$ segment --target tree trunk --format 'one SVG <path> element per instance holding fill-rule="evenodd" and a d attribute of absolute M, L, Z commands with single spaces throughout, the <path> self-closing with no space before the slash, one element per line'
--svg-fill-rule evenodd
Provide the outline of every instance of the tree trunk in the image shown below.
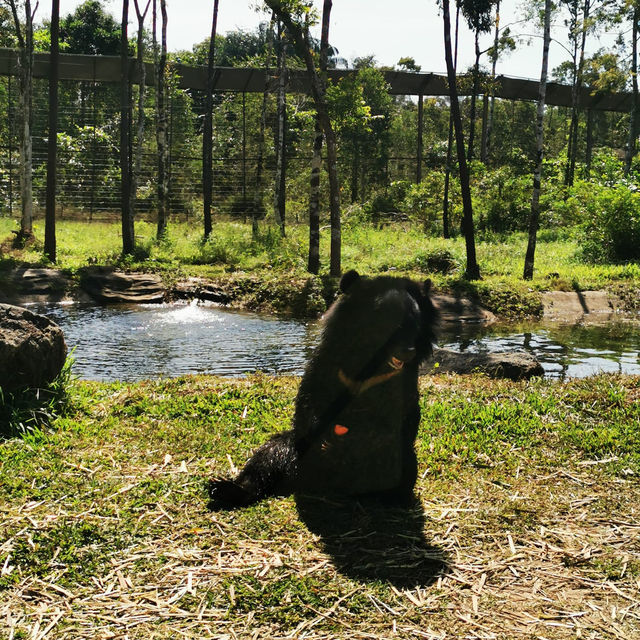
<path fill-rule="evenodd" d="M 131 176 L 131 212 L 132 222 L 135 218 L 137 190 L 138 181 L 141 175 L 143 146 L 144 141 L 145 123 L 145 118 L 144 105 L 146 94 L 146 68 L 144 62 L 144 22 L 151 0 L 148 0 L 144 12 L 140 11 L 138 0 L 134 0 L 134 5 L 138 22 L 137 39 L 137 55 L 136 60 L 137 74 L 139 82 L 136 128 L 136 133 L 134 157 L 134 167 Z"/>
<path fill-rule="evenodd" d="M 322 160 L 322 154 L 323 132 L 319 117 L 316 114 L 315 123 L 315 131 L 311 171 L 309 209 L 309 241 L 308 272 L 318 274 L 320 263 L 320 178 Z M 320 53 L 320 70 L 322 81 L 326 86 L 326 76 L 328 61 L 330 14 L 332 6 L 331 0 L 324 0 L 321 28 Z"/>
<path fill-rule="evenodd" d="M 166 0 L 160 0 L 161 20 L 161 40 L 159 57 L 157 53 L 157 46 L 154 41 L 155 66 L 156 120 L 157 166 L 158 183 L 157 188 L 158 206 L 157 229 L 157 238 L 161 239 L 166 235 L 170 209 L 169 167 L 168 123 L 167 102 L 167 84 L 166 80 L 167 60 L 167 25 L 168 21 Z M 155 23 L 155 9 L 156 5 L 154 0 L 154 25 L 153 32 L 155 41 L 156 28 Z"/>
<path fill-rule="evenodd" d="M 128 56 L 128 26 L 129 0 L 123 0 L 121 36 L 121 75 L 122 79 L 121 88 L 120 137 L 121 200 L 122 214 L 122 231 L 123 255 L 133 254 L 135 242 L 133 216 L 131 208 L 131 133 L 130 129 L 131 123 L 131 85 L 130 68 Z"/>
<path fill-rule="evenodd" d="M 10 5 L 19 47 L 18 58 L 20 71 L 19 80 L 19 110 L 21 117 L 20 146 L 20 178 L 21 200 L 21 224 L 17 239 L 18 243 L 23 243 L 33 235 L 33 200 L 32 177 L 32 148 L 31 129 L 33 116 L 32 112 L 33 68 L 33 14 L 30 0 L 24 0 L 25 17 L 24 32 L 18 14 L 16 1 L 11 0 Z"/>
<path fill-rule="evenodd" d="M 335 276 L 341 275 L 341 240 L 340 187 L 338 173 L 336 136 L 329 115 L 326 100 L 326 92 L 323 80 L 318 73 L 315 67 L 308 30 L 292 20 L 291 16 L 287 10 L 282 7 L 282 0 L 265 0 L 266 4 L 271 8 L 284 23 L 287 29 L 292 36 L 298 52 L 305 63 L 317 114 L 323 130 L 327 147 L 327 165 L 329 180 L 330 202 L 331 238 L 330 247 L 330 275 Z M 331 0 L 325 0 L 325 10 L 329 21 L 329 12 L 332 4 Z"/>
<path fill-rule="evenodd" d="M 572 90 L 572 102 L 567 163 L 565 174 L 565 184 L 569 186 L 573 185 L 575 176 L 575 168 L 577 155 L 577 151 L 579 120 L 579 101 L 583 80 L 585 50 L 587 31 L 587 22 L 589 18 L 591 0 L 584 0 L 581 31 L 581 39 L 579 51 L 579 58 L 576 70 L 576 75 Z"/>
<path fill-rule="evenodd" d="M 452 160 L 453 138 L 453 113 L 450 107 L 447 150 L 443 196 L 443 236 L 446 240 L 450 237 L 449 226 L 449 191 Z M 460 7 L 457 3 L 455 33 L 455 50 L 453 64 L 455 74 L 457 65 L 459 24 Z"/>
<path fill-rule="evenodd" d="M 261 108 L 261 115 L 259 131 L 258 146 L 256 165 L 255 186 L 254 203 L 252 221 L 252 238 L 257 240 L 258 232 L 258 218 L 262 210 L 262 180 L 264 149 L 264 141 L 266 125 L 267 111 L 267 105 L 269 90 L 270 62 L 272 53 L 271 48 L 271 43 L 273 39 L 273 27 L 276 15 L 272 14 L 269 30 L 265 67 L 265 83 Z"/>
<path fill-rule="evenodd" d="M 277 35 L 278 45 L 277 55 L 278 79 L 277 106 L 276 164 L 275 186 L 274 193 L 274 211 L 276 222 L 282 236 L 285 237 L 286 182 L 286 165 L 285 148 L 286 142 L 285 138 L 286 128 L 286 91 L 287 73 L 284 40 L 284 35 L 282 29 L 282 22 L 279 22 Z"/>
<path fill-rule="evenodd" d="M 528 244 L 525 259 L 523 278 L 528 281 L 533 277 L 535 253 L 540 208 L 539 201 L 541 186 L 541 177 L 544 152 L 544 114 L 546 95 L 548 61 L 549 55 L 550 31 L 552 4 L 552 0 L 545 0 L 543 48 L 541 75 L 537 108 L 536 131 L 536 143 L 537 147 L 530 216 Z"/>
<path fill-rule="evenodd" d="M 416 178 L 416 182 L 419 183 L 422 181 L 422 167 L 423 145 L 423 136 L 424 98 L 423 94 L 421 92 L 418 99 L 418 121 L 417 126 L 418 130 L 417 149 Z"/>
<path fill-rule="evenodd" d="M 593 134 L 594 114 L 592 109 L 588 109 L 587 112 L 586 141 L 585 166 L 585 174 L 588 179 L 590 175 L 593 153 L 593 147 L 594 143 Z"/>
<path fill-rule="evenodd" d="M 451 52 L 451 20 L 449 16 L 449 0 L 443 0 L 444 44 L 445 57 L 447 65 L 447 77 L 449 84 L 449 97 L 451 101 L 451 110 L 458 154 L 458 162 L 460 174 L 460 189 L 462 193 L 462 205 L 463 215 L 462 222 L 467 253 L 467 264 L 466 277 L 470 280 L 480 280 L 480 270 L 476 258 L 475 232 L 473 226 L 473 207 L 471 203 L 471 190 L 469 184 L 469 170 L 467 166 L 467 160 L 464 153 L 464 135 L 462 131 L 462 119 L 460 113 L 460 106 L 458 102 L 458 91 L 456 83 L 456 75 Z"/>
<path fill-rule="evenodd" d="M 486 132 L 486 139 L 484 145 L 484 158 L 483 162 L 487 163 L 491 147 L 491 138 L 493 130 L 495 107 L 495 89 L 496 69 L 498 54 L 500 13 L 500 0 L 496 1 L 496 13 L 494 37 L 494 43 L 492 59 L 490 98 L 490 102 Z"/>
<path fill-rule="evenodd" d="M 315 122 L 315 132 L 311 170 L 310 188 L 309 211 L 309 240 L 308 271 L 313 274 L 318 274 L 320 263 L 320 252 L 319 248 L 320 238 L 320 178 L 322 159 L 321 155 L 323 138 L 322 128 L 318 117 L 316 115 Z"/>
<path fill-rule="evenodd" d="M 461 117 L 458 99 L 455 68 L 452 55 L 450 25 L 449 0 L 442 0 L 443 11 L 445 54 L 450 97 L 459 166 L 460 182 L 463 205 L 463 226 L 466 248 L 466 277 L 471 280 L 480 279 L 480 273 L 476 258 L 473 216 L 470 188 L 469 174 L 465 154 Z"/>
<path fill-rule="evenodd" d="M 208 55 L 207 74 L 207 83 L 205 101 L 205 110 L 203 128 L 203 195 L 204 237 L 208 239 L 212 230 L 212 217 L 211 212 L 213 179 L 212 156 L 212 129 L 213 107 L 215 39 L 217 30 L 217 21 L 219 0 L 214 0 L 212 25 Z"/>
<path fill-rule="evenodd" d="M 479 46 L 479 31 L 476 30 L 475 35 L 475 61 L 473 69 L 473 83 L 470 110 L 470 119 L 469 142 L 467 152 L 467 158 L 468 162 L 472 162 L 474 151 L 475 133 L 476 111 L 477 97 L 479 89 L 479 64 L 481 52 Z"/>
<path fill-rule="evenodd" d="M 59 0 L 52 0 L 50 31 L 51 48 L 50 53 L 49 90 L 48 134 L 47 177 L 45 223 L 45 234 L 44 253 L 52 263 L 56 263 L 56 235 L 55 224 L 56 220 L 55 211 L 56 206 L 57 150 L 58 106 L 59 49 Z"/>
<path fill-rule="evenodd" d="M 629 126 L 627 144 L 625 154 L 624 175 L 627 176 L 631 169 L 632 160 L 636 152 L 636 140 L 638 124 L 638 109 L 639 105 L 637 69 L 637 53 L 638 23 L 640 19 L 640 5 L 636 2 L 634 6 L 632 18 L 632 50 L 631 63 L 632 95 L 633 99 L 629 117 Z"/>
<path fill-rule="evenodd" d="M 487 164 L 487 132 L 488 128 L 489 106 L 489 98 L 486 89 L 483 94 L 482 120 L 481 137 L 481 144 L 480 159 L 483 164 Z"/>

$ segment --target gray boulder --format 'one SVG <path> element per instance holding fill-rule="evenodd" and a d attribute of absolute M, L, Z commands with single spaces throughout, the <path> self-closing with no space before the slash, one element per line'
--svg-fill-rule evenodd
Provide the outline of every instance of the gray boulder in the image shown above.
<path fill-rule="evenodd" d="M 118 272 L 107 268 L 99 267 L 85 270 L 81 278 L 81 288 L 97 301 L 108 303 L 159 303 L 164 300 L 165 292 L 161 278 L 152 274 Z"/>
<path fill-rule="evenodd" d="M 431 297 L 439 313 L 441 322 L 454 324 L 469 323 L 483 325 L 491 324 L 496 321 L 495 315 L 469 299 L 460 297 L 443 294 L 436 294 Z"/>
<path fill-rule="evenodd" d="M 25 387 L 42 387 L 54 380 L 63 368 L 67 354 L 67 349 L 62 331 L 59 326 L 45 316 L 33 313 L 24 308 L 0 303 L 0 389 L 7 391 Z"/>
<path fill-rule="evenodd" d="M 176 298 L 183 299 L 196 299 L 223 305 L 227 305 L 231 300 L 230 296 L 220 287 L 215 284 L 204 279 L 192 277 L 186 280 L 178 282 L 171 291 L 171 295 Z"/>
<path fill-rule="evenodd" d="M 22 266 L 4 273 L 0 285 L 0 301 L 10 303 L 20 304 L 24 301 L 58 301 L 64 299 L 72 287 L 72 282 L 63 271 L 56 269 L 26 267 Z"/>
<path fill-rule="evenodd" d="M 467 374 L 479 372 L 494 378 L 507 378 L 515 381 L 543 375 L 544 369 L 534 356 L 526 352 L 482 353 L 475 353 L 457 352 L 446 349 L 435 348 L 433 355 L 424 365 L 422 373 L 448 373 Z"/>

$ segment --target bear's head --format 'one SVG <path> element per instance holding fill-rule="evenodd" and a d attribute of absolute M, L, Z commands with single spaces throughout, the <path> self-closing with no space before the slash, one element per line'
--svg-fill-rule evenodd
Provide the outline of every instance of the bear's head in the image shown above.
<path fill-rule="evenodd" d="M 392 375 L 410 364 L 416 364 L 431 354 L 437 313 L 429 297 L 430 281 L 418 283 L 408 279 L 382 276 L 371 278 L 361 276 L 355 271 L 349 271 L 341 278 L 340 287 L 342 294 L 327 313 L 321 347 L 326 357 L 332 361 L 346 379 L 362 382 L 375 376 Z"/>

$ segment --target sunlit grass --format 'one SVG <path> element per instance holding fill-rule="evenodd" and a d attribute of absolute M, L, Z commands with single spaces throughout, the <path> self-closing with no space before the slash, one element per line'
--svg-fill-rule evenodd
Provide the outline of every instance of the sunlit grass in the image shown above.
<path fill-rule="evenodd" d="M 198 223 L 172 222 L 165 238 L 159 242 L 155 238 L 156 226 L 139 220 L 135 227 L 137 249 L 135 255 L 123 261 L 121 254 L 121 231 L 119 222 L 82 222 L 62 220 L 57 223 L 58 267 L 74 271 L 89 264 L 115 264 L 128 268 L 207 276 L 239 271 L 259 274 L 285 272 L 305 276 L 308 245 L 308 228 L 304 225 L 288 225 L 286 238 L 281 238 L 276 228 L 261 222 L 258 238 L 253 238 L 250 224 L 230 221 L 215 221 L 211 238 L 204 242 L 202 228 Z M 509 287 L 516 291 L 556 289 L 578 289 L 601 288 L 618 281 L 637 283 L 640 278 L 640 265 L 592 265 L 581 260 L 579 240 L 568 233 L 541 233 L 537 246 L 535 275 L 533 281 L 525 282 L 521 278 L 527 237 L 524 233 L 477 236 L 477 254 L 484 286 Z M 437 286 L 450 287 L 463 278 L 466 261 L 465 241 L 462 237 L 447 239 L 425 235 L 418 226 L 407 224 L 378 228 L 373 225 L 346 221 L 342 231 L 342 270 L 355 268 L 364 273 L 403 273 L 417 277 L 430 276 Z M 25 251 L 13 254 L 13 258 L 32 264 L 42 263 L 43 220 L 38 220 L 33 227 L 39 243 Z M 430 272 L 425 266 L 430 256 L 440 253 L 450 256 L 453 268 L 449 273 Z M 324 226 L 321 236 L 321 272 L 327 273 L 330 257 L 330 230 Z M 8 218 L 0 218 L 0 240 L 6 239 L 17 224 Z"/>

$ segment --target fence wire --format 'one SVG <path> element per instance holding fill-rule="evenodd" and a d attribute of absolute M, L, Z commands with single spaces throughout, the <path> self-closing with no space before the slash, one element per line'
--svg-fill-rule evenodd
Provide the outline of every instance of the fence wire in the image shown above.
<path fill-rule="evenodd" d="M 113 84 L 80 81 L 62 81 L 59 85 L 57 216 L 62 219 L 101 220 L 119 216 L 121 207 L 119 150 L 120 88 Z M 261 184 L 256 182 L 258 160 L 257 139 L 260 128 L 262 95 L 217 94 L 214 116 L 213 214 L 246 218 L 258 203 L 263 212 L 272 210 L 275 178 L 275 152 L 274 147 L 275 101 L 271 98 L 264 148 Z M 172 217 L 189 219 L 202 214 L 202 96 L 200 92 L 172 90 L 169 103 L 170 207 Z M 20 213 L 18 80 L 10 76 L 0 78 L 0 107 L 6 116 L 0 121 L 0 215 L 18 217 Z M 153 88 L 148 86 L 145 106 L 146 122 L 141 163 L 135 198 L 135 216 L 154 221 L 157 208 L 157 163 Z M 48 105 L 48 81 L 34 79 L 32 122 L 34 216 L 45 215 Z M 290 218 L 299 220 L 305 215 L 311 160 L 312 131 L 295 131 L 295 140 L 287 145 L 287 207 Z M 369 165 L 366 159 L 361 162 L 355 199 L 364 200 L 372 191 L 393 180 L 415 180 L 416 157 L 389 158 L 385 167 Z M 353 169 L 345 159 L 339 166 L 345 193 L 350 193 Z M 132 114 L 135 121 L 137 87 L 134 87 Z"/>

